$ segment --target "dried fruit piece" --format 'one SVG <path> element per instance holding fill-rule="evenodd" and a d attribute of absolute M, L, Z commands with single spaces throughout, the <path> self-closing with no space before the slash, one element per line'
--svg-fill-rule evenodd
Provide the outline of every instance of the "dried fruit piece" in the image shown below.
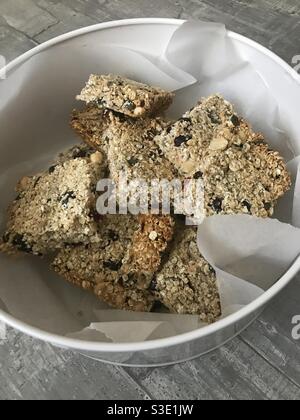
<path fill-rule="evenodd" d="M 181 135 L 179 136 L 174 139 L 174 143 L 176 147 L 180 147 L 184 144 L 188 142 L 190 139 L 191 141 L 192 136 L 188 135 Z"/>

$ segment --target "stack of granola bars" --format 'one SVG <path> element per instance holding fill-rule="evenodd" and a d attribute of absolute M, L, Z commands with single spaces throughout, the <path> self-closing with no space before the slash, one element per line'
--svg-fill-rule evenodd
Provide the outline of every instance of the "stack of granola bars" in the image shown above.
<path fill-rule="evenodd" d="M 18 194 L 9 209 L 7 226 L 0 249 L 7 253 L 28 253 L 41 256 L 53 254 L 51 267 L 69 282 L 92 292 L 114 308 L 136 311 L 151 311 L 158 302 L 174 313 L 199 315 L 203 322 L 213 322 L 221 316 L 221 307 L 215 271 L 198 251 L 196 229 L 185 226 L 181 218 L 173 214 L 147 214 L 133 215 L 111 214 L 101 216 L 96 210 L 98 181 L 107 177 L 117 183 L 125 170 L 129 180 L 142 179 L 149 183 L 154 179 L 187 181 L 201 179 L 204 186 L 204 201 L 201 211 L 205 217 L 217 214 L 247 214 L 260 217 L 271 217 L 277 201 L 290 187 L 291 181 L 284 162 L 278 153 L 270 149 L 263 136 L 254 132 L 246 121 L 236 114 L 231 104 L 218 95 L 204 99 L 177 121 L 168 123 L 163 117 L 163 113 L 172 103 L 174 94 L 114 75 L 102 76 L 92 75 L 78 98 L 85 103 L 85 109 L 72 112 L 71 126 L 81 136 L 83 143 L 60 155 L 45 172 L 21 179 L 16 189 Z"/>

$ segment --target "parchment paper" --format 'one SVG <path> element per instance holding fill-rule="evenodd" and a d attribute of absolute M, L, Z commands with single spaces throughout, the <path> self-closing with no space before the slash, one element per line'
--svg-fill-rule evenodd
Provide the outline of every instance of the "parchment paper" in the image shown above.
<path fill-rule="evenodd" d="M 276 212 L 277 220 L 263 220 L 246 216 L 216 216 L 205 220 L 199 228 L 198 243 L 200 251 L 216 269 L 222 305 L 223 317 L 238 311 L 261 295 L 281 277 L 300 253 L 300 145 L 297 138 L 295 123 L 287 111 L 283 95 L 275 85 L 270 86 L 260 72 L 254 68 L 246 52 L 237 48 L 229 37 L 224 25 L 195 22 L 187 22 L 176 31 L 160 57 L 143 51 L 128 49 L 114 44 L 99 48 L 96 43 L 85 43 L 84 48 L 76 43 L 66 45 L 62 44 L 35 56 L 11 74 L 1 87 L 0 122 L 3 127 L 0 154 L 2 204 L 0 218 L 3 227 L 5 209 L 12 198 L 14 185 L 20 176 L 36 172 L 52 160 L 55 153 L 74 143 L 74 138 L 68 127 L 69 111 L 78 104 L 73 100 L 91 73 L 116 73 L 167 89 L 176 91 L 176 99 L 168 114 L 169 118 L 176 118 L 189 109 L 203 96 L 219 92 L 235 104 L 238 113 L 248 118 L 255 128 L 265 134 L 269 143 L 285 157 L 293 177 L 293 188 L 280 203 Z M 194 330 L 203 326 L 197 316 L 181 316 L 162 313 L 148 314 L 130 313 L 112 310 L 94 297 L 64 282 L 48 270 L 48 262 L 32 258 L 20 259 L 14 262 L 9 257 L 1 255 L 0 307 L 25 322 L 51 332 L 85 340 L 101 342 L 135 342 L 166 337 Z M 11 142 L 22 141 L 26 147 L 17 156 Z M 30 97 L 30 110 L 16 125 L 14 116 L 20 116 L 29 105 Z M 29 130 L 24 130 L 25 123 Z"/>

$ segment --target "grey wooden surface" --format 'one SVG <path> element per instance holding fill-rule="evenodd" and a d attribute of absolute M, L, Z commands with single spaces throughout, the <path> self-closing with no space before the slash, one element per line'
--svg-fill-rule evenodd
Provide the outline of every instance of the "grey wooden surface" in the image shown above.
<path fill-rule="evenodd" d="M 109 366 L 89 360 L 69 351 L 59 350 L 9 329 L 6 340 L 0 339 L 0 399 L 27 399 L 31 400 L 46 399 L 188 399 L 289 399 L 300 399 L 300 342 L 292 339 L 292 317 L 300 313 L 300 277 L 297 277 L 256 322 L 239 337 L 220 349 L 200 359 L 173 367 L 152 369 L 132 369 Z M 109 20 L 137 17 L 164 17 L 187 18 L 224 22 L 228 28 L 252 38 L 273 50 L 290 63 L 293 56 L 300 54 L 300 4 L 298 0 L 153 0 L 0 0 L 0 53 L 10 60 L 38 44 L 55 36 L 80 27 Z"/>

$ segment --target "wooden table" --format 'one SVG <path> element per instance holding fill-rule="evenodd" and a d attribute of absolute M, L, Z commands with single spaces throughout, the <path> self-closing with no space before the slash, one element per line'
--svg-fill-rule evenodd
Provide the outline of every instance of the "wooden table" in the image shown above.
<path fill-rule="evenodd" d="M 151 369 L 130 369 L 110 366 L 95 362 L 69 351 L 60 350 L 27 337 L 20 333 L 9 329 L 4 340 L 0 329 L 0 399 L 189 399 L 300 399 L 300 342 L 292 339 L 292 317 L 300 313 L 300 277 L 297 277 L 265 312 L 256 323 L 246 330 L 242 335 L 213 353 L 194 361 L 172 367 Z M 225 23 L 228 28 L 256 40 L 277 53 L 289 63 L 300 53 L 300 0 L 190 0 L 63 0 L 0 0 L 0 53 L 8 59 L 12 59 L 38 44 L 55 36 L 83 26 L 115 19 L 138 17 L 159 17 L 192 18 Z"/>

